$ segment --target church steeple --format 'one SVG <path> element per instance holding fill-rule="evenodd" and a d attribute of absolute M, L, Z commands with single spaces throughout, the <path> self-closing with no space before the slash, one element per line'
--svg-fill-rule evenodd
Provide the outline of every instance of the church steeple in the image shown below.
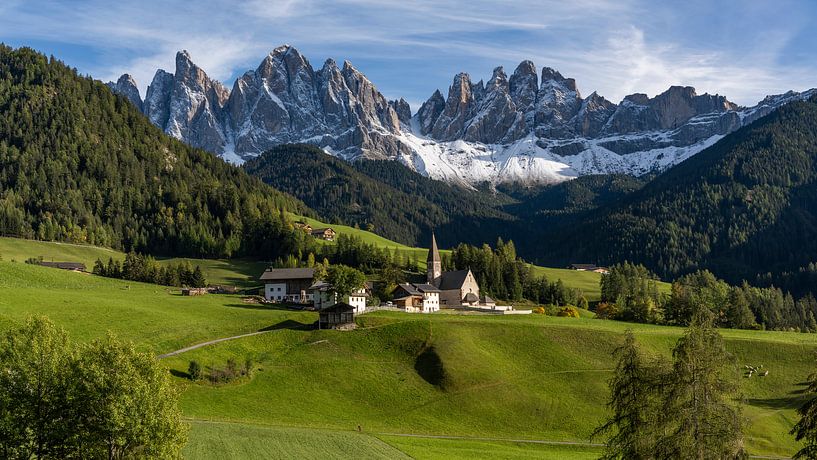
<path fill-rule="evenodd" d="M 428 283 L 436 286 L 438 285 L 442 275 L 442 264 L 436 240 L 435 234 L 432 231 L 432 236 L 431 247 L 428 254 L 427 263 L 427 277 Z"/>

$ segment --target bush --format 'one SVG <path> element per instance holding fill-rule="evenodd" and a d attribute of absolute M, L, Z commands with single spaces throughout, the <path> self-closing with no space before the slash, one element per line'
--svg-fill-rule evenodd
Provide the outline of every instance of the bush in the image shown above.
<path fill-rule="evenodd" d="M 138 352 L 131 343 L 121 342 L 112 336 L 79 345 L 71 342 L 65 331 L 44 318 L 29 318 L 21 328 L 4 333 L 0 338 L 0 411 L 0 454 L 4 458 L 110 458 L 111 452 L 116 452 L 116 458 L 178 458 L 187 440 L 187 426 L 182 422 L 178 402 L 178 393 L 166 369 L 150 354 Z"/>
<path fill-rule="evenodd" d="M 602 302 L 597 305 L 595 313 L 596 313 L 596 318 L 603 319 L 613 319 L 617 317 L 619 313 L 619 310 L 615 304 L 604 302 Z"/>
<path fill-rule="evenodd" d="M 580 316 L 578 310 L 573 306 L 566 306 L 562 308 L 557 312 L 556 316 L 565 317 L 570 317 L 579 318 Z"/>
<path fill-rule="evenodd" d="M 533 312 L 535 314 L 545 314 L 545 309 L 542 307 L 540 306 L 535 308 L 534 307 Z"/>
<path fill-rule="evenodd" d="M 209 375 L 210 382 L 214 384 L 229 383 L 243 377 L 251 375 L 253 363 L 251 359 L 246 359 L 243 367 L 240 368 L 233 358 L 227 360 L 225 367 L 221 368 L 213 368 Z"/>
<path fill-rule="evenodd" d="M 200 364 L 196 361 L 190 361 L 188 369 L 188 374 L 190 379 L 194 381 L 201 379 L 202 370 Z"/>

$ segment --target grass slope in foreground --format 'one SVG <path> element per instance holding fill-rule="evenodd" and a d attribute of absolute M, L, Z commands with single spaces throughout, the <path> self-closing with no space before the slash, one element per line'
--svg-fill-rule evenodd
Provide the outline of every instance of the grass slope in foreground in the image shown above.
<path fill-rule="evenodd" d="M 186 387 L 182 402 L 185 414 L 195 418 L 322 429 L 353 430 L 360 425 L 366 433 L 441 435 L 489 438 L 587 442 L 589 435 L 605 414 L 607 383 L 612 367 L 610 353 L 626 328 L 634 329 L 641 344 L 650 353 L 668 355 L 682 329 L 596 320 L 536 316 L 512 317 L 440 315 L 422 316 L 394 313 L 375 313 L 360 318 L 367 327 L 352 332 L 281 330 L 274 333 L 225 343 L 168 359 L 167 366 L 180 373 L 192 358 L 207 366 L 252 357 L 260 368 L 250 382 L 215 388 L 206 384 L 179 382 Z M 817 346 L 817 337 L 805 334 L 723 330 L 729 348 L 741 364 L 762 364 L 771 371 L 768 377 L 741 380 L 747 421 L 746 442 L 752 455 L 791 455 L 797 448 L 788 432 L 796 419 L 794 409 L 803 402 L 802 381 L 813 369 L 813 354 Z M 428 445 L 428 440 L 400 440 L 403 444 Z M 458 443 L 432 442 L 437 448 Z M 411 454 L 423 451 L 419 446 Z"/>
<path fill-rule="evenodd" d="M 182 376 L 193 358 L 205 366 L 223 366 L 227 359 L 253 358 L 257 368 L 252 379 L 216 387 L 179 378 L 184 415 L 195 421 L 188 451 L 193 458 L 205 448 L 215 457 L 227 455 L 246 439 L 227 426 L 198 423 L 206 420 L 291 429 L 290 434 L 256 441 L 275 446 L 276 439 L 292 439 L 288 449 L 297 454 L 316 439 L 309 430 L 340 432 L 338 452 L 356 448 L 375 458 L 389 452 L 381 443 L 357 437 L 357 428 L 410 455 L 423 458 L 464 457 L 483 449 L 486 456 L 524 456 L 528 452 L 561 452 L 562 447 L 539 447 L 499 441 L 393 438 L 392 434 L 410 434 L 584 442 L 605 413 L 606 383 L 612 368 L 610 352 L 620 341 L 624 329 L 632 328 L 646 351 L 667 355 L 682 329 L 587 319 L 560 318 L 535 315 L 520 317 L 404 314 L 385 312 L 360 316 L 361 329 L 351 332 L 299 330 L 300 326 L 315 321 L 314 313 L 283 311 L 245 304 L 236 296 L 181 297 L 154 286 L 4 261 L 0 263 L 0 329 L 7 329 L 32 314 L 46 314 L 78 340 L 88 340 L 112 331 L 122 338 L 136 341 L 140 348 L 158 354 L 216 338 L 266 329 L 272 332 L 204 347 L 162 361 L 174 374 Z M 770 376 L 740 380 L 746 401 L 747 445 L 753 455 L 790 455 L 797 449 L 788 432 L 796 419 L 794 409 L 803 402 L 802 381 L 813 369 L 813 355 L 817 347 L 817 336 L 808 334 L 723 330 L 727 345 L 741 364 L 764 365 Z M 570 455 L 579 459 L 585 454 L 578 447 Z"/>

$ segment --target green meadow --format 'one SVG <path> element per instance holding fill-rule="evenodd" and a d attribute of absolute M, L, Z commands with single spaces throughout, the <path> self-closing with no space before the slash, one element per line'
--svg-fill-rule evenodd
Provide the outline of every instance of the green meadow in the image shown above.
<path fill-rule="evenodd" d="M 157 355 L 214 339 L 258 331 L 264 334 L 213 344 L 161 360 L 182 390 L 181 406 L 193 429 L 186 451 L 189 458 L 241 458 L 258 451 L 260 457 L 348 457 L 350 452 L 361 458 L 397 458 L 403 454 L 416 458 L 594 458 L 599 448 L 587 445 L 591 431 L 605 415 L 606 383 L 612 372 L 610 353 L 630 327 L 646 351 L 667 356 L 682 329 L 581 318 L 563 318 L 543 316 L 423 315 L 383 312 L 359 316 L 359 329 L 349 332 L 306 330 L 316 313 L 281 310 L 244 302 L 238 295 L 183 297 L 175 290 L 147 284 L 108 279 L 3 260 L 0 264 L 0 329 L 10 328 L 31 315 L 47 315 L 78 340 L 88 340 L 112 332 Z M 817 336 L 809 334 L 722 330 L 730 350 L 739 364 L 764 365 L 770 376 L 741 380 L 748 449 L 753 455 L 791 456 L 797 447 L 788 432 L 796 419 L 795 408 L 803 402 L 803 380 L 814 368 Z M 190 382 L 185 375 L 190 360 L 198 360 L 206 370 L 232 359 L 240 363 L 249 358 L 254 362 L 252 377 L 234 383 L 215 386 L 204 382 Z M 524 440 L 579 443 L 575 446 L 517 442 Z"/>

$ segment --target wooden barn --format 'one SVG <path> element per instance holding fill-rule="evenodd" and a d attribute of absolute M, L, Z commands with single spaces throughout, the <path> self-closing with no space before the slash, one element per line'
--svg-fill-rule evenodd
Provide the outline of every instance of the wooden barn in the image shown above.
<path fill-rule="evenodd" d="M 346 303 L 340 302 L 319 311 L 318 329 L 337 329 L 350 330 L 355 328 L 355 307 Z"/>

